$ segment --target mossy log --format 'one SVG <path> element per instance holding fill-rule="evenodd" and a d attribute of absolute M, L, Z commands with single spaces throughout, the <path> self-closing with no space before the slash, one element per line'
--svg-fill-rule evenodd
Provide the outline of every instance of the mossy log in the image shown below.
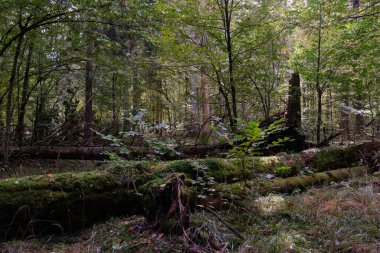
<path fill-rule="evenodd" d="M 329 147 L 320 149 L 311 157 L 310 162 L 310 166 L 314 168 L 319 171 L 323 171 L 327 169 L 341 168 L 346 167 L 351 167 L 354 165 L 365 164 L 369 166 L 372 170 L 376 168 L 376 158 L 374 161 L 374 158 L 380 149 L 380 142 L 366 142 L 358 145 L 354 145 L 346 147 Z"/>
<path fill-rule="evenodd" d="M 170 178 L 194 178 L 207 168 L 209 175 L 214 177 L 216 182 L 230 182 L 240 176 L 249 178 L 252 170 L 241 169 L 241 162 L 237 160 L 206 159 L 197 161 L 185 160 L 158 163 L 144 162 L 128 162 L 115 165 L 111 164 L 112 169 L 105 168 L 104 171 L 98 171 L 74 173 L 50 174 L 20 178 L 12 178 L 0 181 L 0 238 L 8 238 L 47 231 L 54 231 L 58 230 L 69 231 L 78 229 L 95 222 L 113 216 L 131 214 L 145 214 L 153 218 L 157 213 L 158 205 L 164 203 L 164 198 L 168 197 L 168 206 L 172 196 L 164 196 L 166 191 L 163 186 L 167 185 Z M 160 208 L 165 211 L 166 206 Z"/>
<path fill-rule="evenodd" d="M 132 152 L 127 154 L 123 152 L 120 147 L 71 147 L 49 146 L 32 146 L 28 147 L 10 147 L 10 154 L 12 159 L 24 158 L 53 159 L 70 159 L 93 160 L 102 160 L 110 158 L 106 152 L 113 152 L 124 158 L 131 159 L 135 159 L 143 157 L 147 155 L 158 155 L 147 147 L 128 147 Z M 231 147 L 229 144 L 218 144 L 216 145 L 209 145 L 187 146 L 175 148 L 179 155 L 173 152 L 169 152 L 159 156 L 164 160 L 171 160 L 189 158 L 204 158 L 208 156 L 219 157 L 225 157 Z M 288 143 L 283 147 L 280 146 L 269 149 L 264 148 L 260 151 L 264 154 L 271 155 L 284 151 L 299 151 L 306 148 L 303 137 L 293 128 L 287 128 L 287 129 L 270 137 L 267 143 L 277 140 L 278 138 L 291 137 L 295 140 Z M 354 145 L 349 147 L 335 148 L 325 148 L 320 150 L 342 150 L 349 154 L 347 157 L 351 160 L 371 153 L 380 149 L 380 142 L 368 142 L 358 145 Z M 0 159 L 4 153 L 0 147 Z"/>
<path fill-rule="evenodd" d="M 242 196 L 254 194 L 262 195 L 266 195 L 270 193 L 290 193 L 297 189 L 304 190 L 309 187 L 320 185 L 332 182 L 337 182 L 347 180 L 347 179 L 365 175 L 371 171 L 368 166 L 359 166 L 357 167 L 345 168 L 316 173 L 309 175 L 297 176 L 285 178 L 276 178 L 272 180 L 259 180 L 255 179 L 227 184 L 220 184 L 216 185 L 217 192 L 230 194 L 234 196 L 238 195 Z M 208 201 L 217 207 L 221 207 L 219 202 L 211 197 Z"/>
<path fill-rule="evenodd" d="M 158 154 L 148 147 L 141 147 L 127 146 L 131 153 L 126 153 L 119 147 L 102 146 L 88 147 L 54 146 L 32 146 L 10 147 L 10 156 L 13 160 L 22 158 L 37 159 L 68 159 L 75 160 L 73 159 L 90 160 L 104 160 L 109 158 L 108 152 L 112 152 L 122 157 L 129 159 L 136 159 L 151 155 L 158 156 L 164 160 L 173 160 L 193 157 L 220 156 L 220 152 L 227 152 L 230 147 L 228 144 L 219 144 L 217 145 L 208 145 L 188 146 L 178 147 L 176 148 L 177 154 L 170 151 L 164 154 Z M 0 158 L 3 158 L 3 151 L 0 146 Z"/>
<path fill-rule="evenodd" d="M 319 185 L 331 182 L 336 182 L 346 180 L 350 178 L 364 175 L 369 172 L 369 168 L 366 166 L 362 166 L 358 167 L 346 168 L 328 171 L 316 173 L 312 175 L 304 176 L 298 176 L 286 178 L 281 178 L 266 182 L 256 182 L 251 185 L 255 185 L 251 188 L 263 195 L 271 193 L 288 193 L 292 192 L 296 189 L 304 190 L 308 187 Z"/>
<path fill-rule="evenodd" d="M 140 213 L 142 210 L 141 199 L 133 190 L 118 183 L 116 176 L 110 173 L 92 172 L 84 172 L 73 174 L 67 173 L 63 174 L 39 176 L 34 176 L 23 178 L 16 178 L 0 182 L 0 234 L 3 239 L 43 232 L 72 231 L 83 227 L 94 222 L 108 217 L 113 216 L 131 213 Z"/>
<path fill-rule="evenodd" d="M 280 164 L 282 159 L 270 158 L 254 158 L 245 160 L 243 169 L 241 160 L 213 159 L 193 160 L 183 160 L 159 163 L 143 162 L 128 162 L 122 166 L 102 171 L 54 174 L 16 178 L 0 181 L 0 239 L 60 230 L 71 231 L 112 216 L 131 214 L 142 214 L 153 219 L 159 216 L 164 212 L 182 206 L 195 206 L 196 187 L 190 187 L 182 193 L 184 203 L 178 203 L 179 197 L 173 199 L 177 201 L 176 205 L 172 205 L 173 197 L 169 193 L 179 185 L 178 180 L 170 180 L 174 178 L 179 179 L 188 186 L 192 186 L 192 180 L 196 180 L 200 176 L 206 176 L 214 180 L 216 190 L 223 185 L 238 190 L 236 181 L 246 181 L 254 178 L 257 171 L 268 171 L 272 169 L 274 164 Z M 312 176 L 298 177 L 264 182 L 256 181 L 258 192 L 263 193 L 274 191 L 286 192 L 296 188 L 300 188 L 330 181 L 336 181 L 345 179 L 351 175 L 353 171 L 364 172 L 364 168 L 354 168 L 322 173 L 317 173 Z M 175 212 L 171 212 L 170 217 L 179 217 Z M 174 186 L 171 182 L 177 182 Z"/>

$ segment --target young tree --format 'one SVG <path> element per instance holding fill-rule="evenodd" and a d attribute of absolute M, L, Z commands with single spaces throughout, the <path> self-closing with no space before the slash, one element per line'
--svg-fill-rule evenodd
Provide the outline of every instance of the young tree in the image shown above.
<path fill-rule="evenodd" d="M 299 35 L 304 36 L 303 40 L 299 39 L 296 51 L 295 60 L 297 67 L 296 67 L 307 82 L 312 82 L 314 91 L 316 94 L 317 105 L 316 122 L 316 141 L 319 145 L 321 138 L 323 123 L 323 96 L 328 88 L 330 88 L 333 81 L 335 79 L 338 68 L 343 64 L 345 57 L 338 54 L 339 48 L 339 43 L 338 36 L 340 23 L 336 20 L 341 18 L 341 14 L 345 8 L 345 4 L 341 1 L 311 0 L 303 7 L 301 17 L 302 23 L 301 28 L 304 32 Z"/>

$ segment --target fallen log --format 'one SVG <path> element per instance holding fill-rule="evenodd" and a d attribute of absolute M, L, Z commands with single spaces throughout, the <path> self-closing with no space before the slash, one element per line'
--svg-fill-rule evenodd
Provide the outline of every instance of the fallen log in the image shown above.
<path fill-rule="evenodd" d="M 311 175 L 276 179 L 268 182 L 258 182 L 254 183 L 253 189 L 263 195 L 268 194 L 273 192 L 278 193 L 290 193 L 297 189 L 304 190 L 308 187 L 324 184 L 331 182 L 343 181 L 348 179 L 354 177 L 365 175 L 371 170 L 366 166 L 362 166 L 358 167 L 346 168 L 316 173 Z"/>
<path fill-rule="evenodd" d="M 246 181 L 255 177 L 259 173 L 273 173 L 274 167 L 285 165 L 290 162 L 298 164 L 298 169 L 309 166 L 317 171 L 322 171 L 335 168 L 355 166 L 360 163 L 368 164 L 373 169 L 378 167 L 373 166 L 373 154 L 377 153 L 380 147 L 380 143 L 366 143 L 348 148 L 326 149 L 305 153 L 272 157 L 253 157 L 244 161 L 237 159 L 221 159 L 181 160 L 161 163 L 125 161 L 125 163 L 110 164 L 111 170 L 77 173 L 51 174 L 0 181 L 0 237 L 5 238 L 59 229 L 66 231 L 75 230 L 99 220 L 112 216 L 138 213 L 147 215 L 152 220 L 159 216 L 164 217 L 165 210 L 171 210 L 170 203 L 176 199 L 175 211 L 165 218 L 183 217 L 186 223 L 186 218 L 181 213 L 179 199 L 167 195 L 170 190 L 162 191 L 162 185 L 168 185 L 168 189 L 178 189 L 174 184 L 168 184 L 168 177 L 180 178 L 190 188 L 184 201 L 191 200 L 196 193 L 196 188 L 192 187 L 192 181 L 200 176 L 205 178 L 212 179 L 216 184 L 224 187 L 226 182 L 230 192 L 238 190 L 239 194 L 243 193 L 235 181 Z M 318 173 L 311 176 L 296 177 L 271 181 L 255 181 L 253 190 L 263 194 L 271 192 L 288 192 L 296 188 L 304 188 L 309 186 L 332 181 L 346 180 L 355 171 L 362 173 L 366 168 L 357 168 Z M 162 226 L 164 219 L 156 224 Z M 158 208 L 162 203 L 166 204 Z"/>
<path fill-rule="evenodd" d="M 108 152 L 113 152 L 121 157 L 129 159 L 134 159 L 144 157 L 148 155 L 157 155 L 154 151 L 143 147 L 127 147 L 133 152 L 129 153 L 125 153 L 120 147 L 71 147 L 49 146 L 30 146 L 26 147 L 11 147 L 10 152 L 11 158 L 16 159 L 20 158 L 25 159 L 31 158 L 52 159 L 105 160 L 109 158 Z M 217 145 L 207 145 L 180 147 L 175 149 L 181 154 L 179 155 L 170 152 L 159 156 L 164 160 L 172 160 L 197 157 L 200 158 L 208 156 L 222 157 L 226 155 L 229 148 L 227 144 L 221 144 Z M 330 147 L 322 149 L 316 152 L 322 152 L 324 156 L 339 160 L 339 156 L 330 155 L 333 153 L 337 155 L 345 153 L 347 158 L 358 161 L 364 157 L 367 162 L 369 155 L 374 155 L 380 148 L 380 142 L 368 142 L 358 145 L 354 145 L 347 147 Z M 0 158 L 2 157 L 3 153 L 0 147 Z M 339 164 L 338 168 L 348 166 Z M 343 161 L 346 159 L 340 159 Z"/>
<path fill-rule="evenodd" d="M 107 153 L 111 152 L 115 153 L 121 157 L 129 159 L 134 159 L 146 157 L 148 155 L 158 156 L 164 160 L 172 160 L 189 157 L 221 156 L 217 153 L 224 152 L 228 152 L 228 147 L 224 144 L 219 145 L 202 145 L 176 148 L 177 154 L 173 152 L 169 152 L 165 154 L 158 154 L 147 147 L 127 147 L 131 152 L 124 152 L 122 148 L 118 147 L 110 147 L 106 146 L 94 147 L 79 147 L 57 146 L 32 146 L 10 147 L 10 158 L 14 160 L 17 159 L 61 159 L 84 160 L 106 160 L 110 157 Z M 3 151 L 0 147 L 0 160 L 3 156 Z"/>
<path fill-rule="evenodd" d="M 108 170 L 76 173 L 49 174 L 22 178 L 13 178 L 0 181 L 0 238 L 5 239 L 44 232 L 72 231 L 112 216 L 132 214 L 143 214 L 156 223 L 156 227 L 162 227 L 166 219 L 182 220 L 182 224 L 187 223 L 183 209 L 189 210 L 197 204 L 197 191 L 204 182 L 198 183 L 198 188 L 193 186 L 193 181 L 201 177 L 214 180 L 213 187 L 223 193 L 222 186 L 229 188 L 230 193 L 238 190 L 239 195 L 247 192 L 236 186 L 236 180 L 246 181 L 254 178 L 258 171 L 264 171 L 280 161 L 266 158 L 260 164 L 258 158 L 253 158 L 246 161 L 244 169 L 240 160 L 215 159 L 191 160 L 183 160 L 159 163 L 143 162 L 129 162 L 125 166 Z M 284 179 L 277 179 L 273 181 L 252 181 L 252 190 L 264 194 L 274 191 L 283 192 L 288 192 L 295 188 L 304 188 L 308 186 L 333 181 L 345 180 L 354 172 L 359 174 L 367 170 L 363 167 L 328 172 L 307 176 Z M 186 190 L 179 191 L 181 182 L 187 186 Z"/>
<path fill-rule="evenodd" d="M 276 178 L 272 180 L 259 180 L 255 179 L 227 184 L 218 184 L 215 189 L 219 192 L 224 192 L 236 195 L 243 195 L 255 193 L 261 195 L 266 195 L 270 193 L 292 193 L 295 189 L 304 190 L 309 187 L 334 182 L 342 181 L 371 173 L 371 169 L 366 166 L 357 166 L 359 167 L 344 168 L 315 173 L 311 175 L 306 175 L 283 178 Z M 218 203 L 211 201 L 212 204 L 218 205 Z"/>
<path fill-rule="evenodd" d="M 142 208 L 139 197 L 129 188 L 119 184 L 115 175 L 109 173 L 93 172 L 72 174 L 68 173 L 55 175 L 34 176 L 20 179 L 16 178 L 0 182 L 0 232 L 1 238 L 6 239 L 17 236 L 29 235 L 43 231 L 50 232 L 56 232 L 57 230 L 68 231 L 72 231 L 81 228 L 86 225 L 111 216 L 131 213 L 140 212 Z"/>
<path fill-rule="evenodd" d="M 168 184 L 168 180 L 174 176 L 178 178 L 182 177 L 195 178 L 201 168 L 208 167 L 210 176 L 214 177 L 216 181 L 221 182 L 231 181 L 238 175 L 249 176 L 250 171 L 241 169 L 239 160 L 231 160 L 207 159 L 194 162 L 189 160 L 157 163 L 147 162 L 135 162 L 131 161 L 121 166 L 101 171 L 74 173 L 50 174 L 20 178 L 12 178 L 0 181 L 0 238 L 5 239 L 20 236 L 34 234 L 42 232 L 72 231 L 111 216 L 124 215 L 138 213 L 147 215 L 152 219 L 167 209 L 171 201 L 171 196 L 163 196 L 169 192 L 164 190 L 160 187 Z M 176 217 L 176 213 L 172 213 L 171 217 Z M 158 208 L 162 203 L 166 204 Z"/>
<path fill-rule="evenodd" d="M 380 142 L 366 142 L 358 145 L 354 145 L 346 147 L 329 147 L 320 149 L 311 157 L 309 165 L 314 168 L 318 171 L 322 171 L 327 168 L 332 169 L 336 168 L 349 167 L 354 165 L 352 164 L 361 165 L 359 164 L 367 165 L 373 169 L 375 169 L 376 165 L 374 159 L 374 158 L 378 153 L 380 149 Z"/>
<path fill-rule="evenodd" d="M 109 155 L 106 152 L 114 152 L 119 155 L 123 157 L 128 157 L 128 154 L 122 152 L 120 147 L 76 147 L 54 146 L 25 146 L 21 147 L 10 147 L 10 155 L 11 159 L 25 158 L 54 159 L 59 159 L 98 160 L 108 159 Z M 141 155 L 145 155 L 147 154 L 146 150 L 141 148 L 135 147 L 130 147 L 130 149 Z M 0 159 L 3 155 L 3 151 L 0 148 Z"/>

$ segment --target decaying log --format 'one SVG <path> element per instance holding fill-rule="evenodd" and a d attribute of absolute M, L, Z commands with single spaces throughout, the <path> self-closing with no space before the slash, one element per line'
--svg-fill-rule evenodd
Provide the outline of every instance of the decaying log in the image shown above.
<path fill-rule="evenodd" d="M 120 147 L 75 147 L 43 146 L 32 146 L 28 147 L 11 147 L 10 152 L 11 158 L 15 159 L 20 158 L 33 158 L 56 159 L 68 159 L 91 160 L 102 160 L 110 158 L 107 152 L 113 152 L 124 158 L 133 159 L 143 157 L 149 154 L 154 154 L 153 150 L 139 147 L 128 147 L 133 151 L 129 154 L 123 153 Z M 196 147 L 190 146 L 180 147 L 176 149 L 180 154 L 180 156 L 170 152 L 159 156 L 164 160 L 172 160 L 197 157 L 202 158 L 209 156 L 222 157 L 226 155 L 230 147 L 226 144 L 220 144 L 216 145 L 199 145 Z M 362 144 L 339 148 L 337 149 L 349 149 L 351 150 L 356 149 L 358 154 L 365 154 L 377 152 L 380 147 L 380 142 L 367 142 Z M 288 129 L 281 133 L 284 135 L 276 135 L 271 137 L 272 140 L 276 140 L 280 137 L 292 136 L 296 136 L 295 129 L 288 128 Z M 305 148 L 298 145 L 299 143 L 303 143 L 302 136 L 298 136 L 302 139 L 300 141 L 289 142 L 288 146 L 289 150 L 301 149 Z M 280 147 L 277 149 L 267 150 L 263 149 L 262 152 L 266 154 L 274 154 L 284 150 Z M 0 147 L 0 159 L 2 156 L 2 151 Z M 327 150 L 334 150 L 337 148 L 330 148 Z"/>
<path fill-rule="evenodd" d="M 361 167 L 346 168 L 328 171 L 316 173 L 312 175 L 304 176 L 300 176 L 285 178 L 281 178 L 266 182 L 256 182 L 256 185 L 253 186 L 253 189 L 257 190 L 260 194 L 267 194 L 272 192 L 281 193 L 289 193 L 297 189 L 303 190 L 311 186 L 319 185 L 331 182 L 336 182 L 346 180 L 350 178 L 359 176 L 364 175 L 369 172 L 369 168 L 366 166 L 359 166 Z"/>
<path fill-rule="evenodd" d="M 249 182 L 259 173 L 273 173 L 275 167 L 302 162 L 301 169 L 305 166 L 319 173 L 307 176 L 279 179 L 268 181 L 252 181 L 252 190 L 264 194 L 271 192 L 289 192 L 297 188 L 303 188 L 313 185 L 334 181 L 345 180 L 353 174 L 360 174 L 366 171 L 367 167 L 359 167 L 322 172 L 328 170 L 365 164 L 371 167 L 371 172 L 378 167 L 378 159 L 374 159 L 374 155 L 378 154 L 380 143 L 365 143 L 360 145 L 344 148 L 331 148 L 297 154 L 272 157 L 255 157 L 244 160 L 211 158 L 196 160 L 182 160 L 166 162 L 143 162 L 127 161 L 123 166 L 110 164 L 111 168 L 106 168 L 101 171 L 74 173 L 51 174 L 9 179 L 0 181 L 0 238 L 8 238 L 47 231 L 61 229 L 65 231 L 75 230 L 99 220 L 112 216 L 138 213 L 144 214 L 151 220 L 156 222 L 156 227 L 162 227 L 166 219 L 180 219 L 182 224 L 186 224 L 187 218 L 183 211 L 185 207 L 191 209 L 195 202 L 196 190 L 193 186 L 193 182 L 198 177 L 213 178 L 217 186 L 232 187 L 231 191 L 238 190 L 242 195 L 246 190 L 236 186 L 237 181 Z M 178 187 L 179 183 L 178 178 L 186 185 L 186 190 L 179 192 Z M 170 193 L 175 193 L 175 197 Z"/>
<path fill-rule="evenodd" d="M 120 147 L 75 147 L 53 146 L 26 146 L 22 147 L 10 147 L 10 155 L 12 159 L 23 158 L 28 158 L 51 159 L 62 159 L 95 160 L 100 160 L 107 159 L 109 156 L 105 153 L 110 152 L 114 152 L 122 156 L 127 156 L 120 151 Z M 145 149 L 137 148 L 130 148 L 143 155 L 147 154 L 146 153 Z M 3 151 L 0 148 L 0 158 L 1 158 Z"/>
<path fill-rule="evenodd" d="M 111 216 L 139 213 L 144 214 L 151 220 L 158 218 L 163 221 L 156 224 L 158 228 L 166 219 L 175 218 L 183 214 L 179 205 L 172 207 L 173 200 L 170 191 L 176 188 L 170 179 L 175 175 L 174 179 L 183 178 L 185 174 L 188 178 L 194 178 L 197 173 L 196 169 L 201 166 L 209 166 L 210 174 L 219 182 L 231 180 L 244 171 L 239 166 L 239 161 L 232 161 L 211 159 L 194 162 L 189 160 L 158 163 L 142 162 L 130 162 L 121 168 L 101 171 L 74 173 L 51 174 L 8 179 L 0 181 L 0 238 L 4 239 L 36 233 L 43 231 L 54 231 L 58 230 L 69 231 L 74 230 Z M 131 177 L 129 173 L 137 173 Z M 171 214 L 165 218 L 163 214 Z M 186 222 L 186 216 L 182 221 Z M 247 169 L 245 175 L 249 174 Z"/>
<path fill-rule="evenodd" d="M 0 231 L 1 239 L 7 239 L 16 236 L 28 235 L 45 231 L 47 232 L 61 230 L 66 231 L 75 230 L 93 222 L 112 216 L 138 212 L 141 212 L 142 207 L 140 198 L 132 190 L 117 183 L 117 179 L 114 175 L 107 173 L 91 172 L 73 174 L 67 173 L 63 174 L 39 176 L 34 176 L 23 178 L 18 178 L 0 182 Z"/>
<path fill-rule="evenodd" d="M 110 147 L 106 146 L 94 147 L 77 147 L 55 146 L 34 146 L 10 147 L 10 155 L 11 159 L 29 158 L 34 159 L 34 158 L 43 159 L 61 159 L 84 160 L 104 160 L 109 158 L 108 152 L 113 152 L 122 157 L 129 159 L 134 159 L 144 157 L 148 155 L 154 155 L 158 156 L 164 160 L 173 160 L 182 158 L 193 157 L 220 156 L 219 152 L 227 152 L 230 147 L 226 144 L 222 144 L 218 145 L 204 145 L 179 147 L 175 150 L 180 154 L 176 154 L 173 152 L 169 152 L 161 155 L 146 147 L 127 147 L 132 152 L 128 153 L 123 152 L 120 147 Z M 0 160 L 3 155 L 3 151 L 0 147 Z"/>
<path fill-rule="evenodd" d="M 158 163 L 142 162 L 134 162 L 123 168 L 117 168 L 110 170 L 74 173 L 51 174 L 21 178 L 16 178 L 0 181 L 0 235 L 3 239 L 26 235 L 60 230 L 67 231 L 74 230 L 112 216 L 131 214 L 142 214 L 147 216 L 148 220 L 155 221 L 156 227 L 162 227 L 167 219 L 180 220 L 182 225 L 187 225 L 187 211 L 196 205 L 196 197 L 197 193 L 192 181 L 201 175 L 212 177 L 215 181 L 215 188 L 231 185 L 235 189 L 236 180 L 246 181 L 252 179 L 257 171 L 264 171 L 272 168 L 273 164 L 281 164 L 275 159 L 266 159 L 268 163 L 259 165 L 257 158 L 246 161 L 244 170 L 240 160 L 230 160 L 224 159 L 184 160 Z M 294 187 L 301 188 L 322 183 L 347 179 L 353 170 L 358 173 L 365 172 L 365 168 L 355 168 L 328 172 L 311 176 L 252 183 L 254 189 L 264 194 L 273 191 L 286 192 L 291 191 Z M 124 175 L 132 171 L 136 171 L 131 184 L 131 178 Z M 183 189 L 177 188 L 182 185 L 182 181 L 187 187 Z M 244 189 L 238 193 L 245 193 Z"/>

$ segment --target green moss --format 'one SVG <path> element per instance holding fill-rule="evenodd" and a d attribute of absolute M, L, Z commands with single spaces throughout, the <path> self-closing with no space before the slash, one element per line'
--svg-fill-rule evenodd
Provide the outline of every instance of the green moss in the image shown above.
<path fill-rule="evenodd" d="M 356 152 L 358 148 L 355 146 L 344 148 L 326 148 L 321 150 L 315 154 L 314 159 L 314 165 L 317 171 L 322 171 L 354 166 L 357 162 Z"/>
<path fill-rule="evenodd" d="M 160 186 L 166 183 L 167 181 L 167 179 L 163 177 L 154 177 L 154 178 L 150 180 L 146 183 L 139 187 L 139 191 L 143 192 L 147 192 L 156 191 L 160 188 Z"/>
<path fill-rule="evenodd" d="M 59 200 L 57 199 L 66 198 L 69 194 L 62 191 L 52 191 L 47 189 L 45 190 L 33 190 L 29 191 L 11 192 L 4 192 L 0 194 L 0 206 L 13 206 L 32 205 L 36 207 L 43 207 L 43 205 L 52 202 Z"/>
<path fill-rule="evenodd" d="M 193 180 L 190 178 L 186 177 L 184 180 L 185 187 L 186 186 L 192 186 L 193 184 Z"/>
<path fill-rule="evenodd" d="M 266 157 L 255 157 L 248 161 L 253 164 L 252 165 L 254 168 L 255 172 L 262 173 L 266 173 L 271 172 L 274 167 L 277 166 L 282 165 L 284 160 L 284 157 L 280 156 L 270 156 Z"/>
<path fill-rule="evenodd" d="M 108 187 L 115 184 L 116 180 L 115 176 L 111 174 L 100 172 L 82 172 L 78 173 L 65 173 L 52 175 L 34 176 L 27 177 L 21 178 L 11 178 L 5 181 L 0 181 L 0 190 L 10 192 L 15 192 L 35 190 L 46 189 L 55 190 L 72 191 L 80 188 L 81 189 L 87 191 L 102 191 Z"/>
<path fill-rule="evenodd" d="M 180 173 L 184 173 L 188 175 L 192 175 L 192 176 L 196 174 L 195 169 L 195 167 L 193 161 L 189 160 L 179 160 L 175 161 L 168 163 L 166 167 L 158 171 L 159 174 L 170 173 L 168 172 L 173 173 L 177 172 Z"/>
<path fill-rule="evenodd" d="M 363 175 L 363 173 L 366 173 L 367 169 L 364 165 L 363 167 L 356 167 L 348 169 L 340 169 L 331 171 L 316 173 L 311 176 L 302 176 L 276 179 L 272 181 L 262 181 L 256 182 L 257 188 L 260 193 L 265 194 L 271 192 L 284 192 L 282 193 L 291 192 L 298 188 L 302 190 L 307 187 L 319 184 L 327 183 L 333 181 L 338 181 L 345 180 L 355 175 Z M 255 185 L 255 183 L 252 184 Z"/>
<path fill-rule="evenodd" d="M 233 181 L 251 178 L 254 174 L 250 163 L 246 163 L 243 167 L 242 161 L 237 159 L 232 159 L 228 160 L 224 159 L 206 159 L 203 163 L 209 168 L 209 172 L 212 177 L 214 177 L 217 182 L 233 182 Z"/>
<path fill-rule="evenodd" d="M 222 182 L 234 180 L 232 179 L 239 176 L 237 174 L 238 168 L 238 167 L 233 164 L 232 161 L 227 162 L 225 161 L 214 159 L 207 159 L 203 161 L 203 164 L 207 166 L 208 168 L 208 172 L 210 176 L 214 177 L 217 182 Z"/>
<path fill-rule="evenodd" d="M 220 182 L 229 182 L 233 181 L 237 179 L 241 179 L 245 178 L 252 177 L 252 170 L 248 169 L 243 169 L 243 167 L 240 160 L 236 160 L 232 159 L 231 160 L 212 158 L 207 159 L 199 160 L 194 161 L 192 160 L 180 160 L 171 162 L 166 164 L 166 167 L 163 167 L 159 170 L 157 170 L 157 175 L 161 176 L 168 173 L 184 173 L 188 177 L 193 179 L 203 173 L 207 173 L 211 177 L 215 178 L 215 181 Z"/>
<path fill-rule="evenodd" d="M 296 171 L 295 168 L 290 167 L 292 166 L 287 166 L 285 165 L 283 166 L 276 166 L 274 170 L 275 175 L 281 177 L 288 177 L 294 175 L 295 175 Z"/>
<path fill-rule="evenodd" d="M 223 184 L 219 184 L 215 187 L 217 191 L 226 193 L 236 195 L 243 194 L 244 192 L 244 184 L 243 186 L 241 182 L 237 182 L 239 183 Z"/>

